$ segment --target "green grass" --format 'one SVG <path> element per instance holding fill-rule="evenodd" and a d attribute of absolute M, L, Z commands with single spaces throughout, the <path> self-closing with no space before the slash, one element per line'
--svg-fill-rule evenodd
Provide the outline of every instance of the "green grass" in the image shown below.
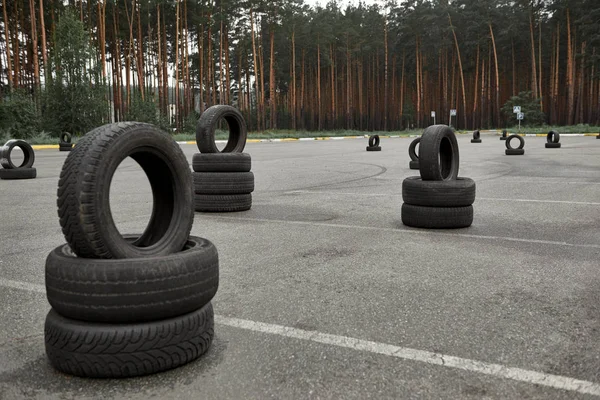
<path fill-rule="evenodd" d="M 521 127 L 520 133 L 533 134 L 547 134 L 551 130 L 556 130 L 559 134 L 568 133 L 596 133 L 600 132 L 600 127 L 586 124 L 577 124 L 579 125 L 565 126 L 548 126 L 548 125 L 536 127 Z M 518 132 L 518 125 L 506 129 L 511 132 Z"/>

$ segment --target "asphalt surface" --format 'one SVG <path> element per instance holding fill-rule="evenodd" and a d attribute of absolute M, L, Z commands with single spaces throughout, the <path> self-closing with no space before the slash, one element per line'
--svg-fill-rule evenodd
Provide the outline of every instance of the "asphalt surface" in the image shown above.
<path fill-rule="evenodd" d="M 506 156 L 498 136 L 482 135 L 482 144 L 471 144 L 469 135 L 460 136 L 460 176 L 471 177 L 477 182 L 474 223 L 469 229 L 434 231 L 405 228 L 400 217 L 402 179 L 419 173 L 408 169 L 410 139 L 381 139 L 382 152 L 366 152 L 367 139 L 247 144 L 246 151 L 251 154 L 256 182 L 252 211 L 227 214 L 196 214 L 192 234 L 210 239 L 219 249 L 221 273 L 220 288 L 212 304 L 222 321 L 232 318 L 357 339 L 582 380 L 600 386 L 600 141 L 592 137 L 562 137 L 562 149 L 544 149 L 545 138 L 526 137 L 525 156 Z M 53 248 L 64 243 L 56 212 L 56 192 L 59 172 L 66 154 L 53 150 L 36 151 L 37 180 L 0 182 L 0 399 L 83 399 L 214 398 L 218 399 L 393 398 L 593 398 L 577 390 L 564 390 L 521 380 L 386 355 L 218 323 L 214 344 L 206 356 L 182 368 L 148 377 L 123 380 L 86 380 L 57 373 L 49 364 L 44 353 L 43 322 L 49 307 L 43 291 L 45 258 Z M 150 188 L 142 170 L 128 160 L 117 171 L 111 191 L 111 208 L 121 232 L 141 232 L 148 221 L 152 203 Z M 181 145 L 191 163 L 194 145 Z"/>

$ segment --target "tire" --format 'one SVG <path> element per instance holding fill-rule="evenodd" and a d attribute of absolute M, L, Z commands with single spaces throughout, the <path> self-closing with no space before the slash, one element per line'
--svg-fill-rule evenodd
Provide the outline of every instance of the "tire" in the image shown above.
<path fill-rule="evenodd" d="M 402 194 L 404 203 L 412 205 L 431 207 L 464 207 L 472 205 L 475 200 L 476 192 L 476 184 L 471 178 L 458 178 L 452 181 L 424 181 L 420 177 L 414 176 L 405 179 L 402 184 Z"/>
<path fill-rule="evenodd" d="M 123 122 L 99 127 L 82 138 L 66 158 L 61 173 L 58 188 L 58 213 L 62 230 L 68 244 L 76 255 L 83 258 L 137 258 L 162 256 L 181 251 L 187 242 L 193 221 L 193 182 L 188 162 L 180 146 L 166 133 L 151 125 L 134 122 Z M 127 241 L 120 235 L 110 214 L 109 197 L 110 183 L 116 169 L 123 159 L 130 155 L 142 168 L 148 177 L 153 194 L 153 208 L 151 218 L 144 232 L 135 242 Z"/>
<path fill-rule="evenodd" d="M 509 149 L 515 149 L 510 144 L 510 142 L 514 139 L 518 139 L 519 143 L 519 145 L 517 149 L 523 149 L 525 144 L 525 140 L 521 136 L 512 134 L 514 135 L 510 135 L 506 140 L 506 148 Z"/>
<path fill-rule="evenodd" d="M 560 137 L 559 133 L 553 130 L 551 130 L 547 135 L 547 143 L 559 143 L 560 141 Z"/>
<path fill-rule="evenodd" d="M 60 142 L 63 143 L 71 143 L 72 139 L 72 135 L 71 134 L 67 132 L 63 132 L 60 136 Z"/>
<path fill-rule="evenodd" d="M 151 374 L 176 368 L 195 360 L 207 352 L 214 338 L 214 313 L 212 304 L 208 303 L 203 308 L 181 316 L 164 320 L 137 324 L 117 324 L 89 323 L 66 318 L 52 310 L 47 314 L 44 332 L 46 353 L 51 364 L 58 370 L 64 373 L 86 378 L 126 378 Z"/>
<path fill-rule="evenodd" d="M 561 148 L 561 143 L 558 143 L 549 142 L 545 143 L 545 148 Z"/>
<path fill-rule="evenodd" d="M 196 140 L 198 148 L 201 153 L 241 153 L 246 145 L 247 135 L 247 129 L 245 121 L 240 111 L 233 107 L 228 105 L 216 105 L 209 108 L 202 113 L 198 122 L 196 132 Z M 215 132 L 217 123 L 221 118 L 225 119 L 229 128 L 229 137 L 225 148 L 221 151 L 218 150 L 215 141 Z"/>
<path fill-rule="evenodd" d="M 380 137 L 377 135 L 370 135 L 368 143 L 369 147 L 378 147 L 380 144 Z"/>
<path fill-rule="evenodd" d="M 411 227 L 433 229 L 444 229 L 465 228 L 470 226 L 473 221 L 473 206 L 459 207 L 427 207 L 403 204 L 401 211 L 402 223 Z"/>
<path fill-rule="evenodd" d="M 459 152 L 457 139 L 452 129 L 445 125 L 434 125 L 425 129 L 421 138 L 419 150 L 419 157 L 420 173 L 423 180 L 456 180 L 459 169 Z"/>
<path fill-rule="evenodd" d="M 418 153 L 416 151 L 416 147 L 420 142 L 422 137 L 418 137 L 412 141 L 409 146 L 408 151 L 409 157 L 410 157 L 412 161 L 418 161 L 419 159 Z"/>
<path fill-rule="evenodd" d="M 73 147 L 73 145 L 72 143 L 68 143 L 63 142 L 59 143 L 59 151 L 71 151 Z"/>
<path fill-rule="evenodd" d="M 209 172 L 193 172 L 194 189 L 194 194 L 201 194 L 223 195 L 232 194 L 245 194 L 252 193 L 255 187 L 254 174 L 251 172 L 231 172 L 227 173 Z"/>
<path fill-rule="evenodd" d="M 193 172 L 249 172 L 251 169 L 251 156 L 247 153 L 194 153 L 192 160 Z"/>
<path fill-rule="evenodd" d="M 503 136 L 502 136 L 501 135 L 500 140 L 505 140 L 508 138 Z"/>
<path fill-rule="evenodd" d="M 471 139 L 471 143 L 482 143 L 482 140 L 480 139 Z"/>
<path fill-rule="evenodd" d="M 502 137 L 506 138 L 508 135 L 507 130 L 504 129 L 502 132 Z"/>
<path fill-rule="evenodd" d="M 13 139 L 7 141 L 4 146 L 0 148 L 0 165 L 5 169 L 32 168 L 35 160 L 35 154 L 33 149 L 31 145 L 23 140 L 17 139 Z M 23 161 L 21 165 L 17 166 L 12 162 L 11 155 L 12 152 L 15 147 L 19 147 L 23 151 L 24 155 Z"/>
<path fill-rule="evenodd" d="M 191 236 L 185 248 L 180 252 L 161 257 L 114 260 L 85 259 L 76 257 L 67 245 L 58 246 L 46 258 L 45 275 L 47 298 L 54 310 L 64 317 L 91 322 L 119 323 L 152 321 L 175 317 L 197 310 L 210 302 L 217 292 L 219 280 L 219 265 L 217 248 L 209 241 L 198 237 Z M 127 235 L 132 239 L 136 237 Z"/>
<path fill-rule="evenodd" d="M 236 212 L 249 210 L 252 205 L 252 194 L 224 195 L 211 195 L 195 194 L 195 211 L 200 212 Z"/>
<path fill-rule="evenodd" d="M 505 155 L 524 155 L 525 151 L 524 149 L 506 149 L 505 151 Z"/>
<path fill-rule="evenodd" d="M 381 147 L 379 146 L 372 146 L 374 147 L 367 146 L 366 149 L 366 151 L 381 151 Z"/>
<path fill-rule="evenodd" d="M 418 159 L 417 161 L 412 161 L 412 159 L 409 163 L 409 168 L 413 170 L 419 170 L 420 168 Z"/>
<path fill-rule="evenodd" d="M 473 140 L 480 140 L 480 132 L 481 131 L 477 130 L 473 132 Z"/>
<path fill-rule="evenodd" d="M 19 168 L 15 169 L 0 169 L 0 179 L 7 180 L 30 179 L 36 178 L 37 174 L 36 168 Z"/>
<path fill-rule="evenodd" d="M 600 133 L 597 137 L 596 135 L 596 139 L 600 139 Z"/>

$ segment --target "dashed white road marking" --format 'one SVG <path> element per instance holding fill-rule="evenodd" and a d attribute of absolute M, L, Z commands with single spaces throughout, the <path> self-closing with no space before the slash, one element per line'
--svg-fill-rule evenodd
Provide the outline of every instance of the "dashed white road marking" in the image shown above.
<path fill-rule="evenodd" d="M 567 377 L 480 361 L 427 351 L 349 337 L 299 329 L 291 327 L 236 318 L 216 315 L 214 320 L 217 324 L 260 333 L 275 335 L 318 343 L 360 351 L 373 353 L 405 360 L 418 362 L 482 374 L 557 389 L 585 394 L 600 396 L 600 384 L 588 381 Z M 46 293 L 43 285 L 0 278 L 0 286 L 40 293 Z"/>

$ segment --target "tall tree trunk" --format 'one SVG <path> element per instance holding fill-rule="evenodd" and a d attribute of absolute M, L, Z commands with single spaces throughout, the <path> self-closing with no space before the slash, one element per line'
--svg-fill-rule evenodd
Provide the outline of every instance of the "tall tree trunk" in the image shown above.
<path fill-rule="evenodd" d="M 541 27 L 541 23 L 539 23 L 538 26 L 539 27 L 538 34 L 538 50 L 539 78 L 539 82 L 538 86 L 540 102 L 540 109 L 543 113 L 544 109 L 543 95 L 542 84 L 542 42 Z"/>
<path fill-rule="evenodd" d="M 399 112 L 400 118 L 400 124 L 403 128 L 404 126 L 403 121 L 404 101 L 404 97 L 405 75 L 405 63 L 406 55 L 404 51 L 403 50 L 402 67 L 401 77 L 400 92 L 400 108 Z"/>
<path fill-rule="evenodd" d="M 416 90 L 417 94 L 416 115 L 416 120 L 418 129 L 421 125 L 421 95 L 420 84 L 421 80 L 419 75 L 421 70 L 420 66 L 419 45 L 419 38 L 417 35 L 415 39 L 416 41 L 415 50 L 416 72 Z"/>
<path fill-rule="evenodd" d="M 475 75 L 474 92 L 473 119 L 473 124 L 472 128 L 475 130 L 478 129 L 477 120 L 478 95 L 477 93 L 478 91 L 479 68 L 480 50 L 480 46 L 478 42 L 477 46 L 476 63 L 475 62 L 476 71 Z"/>
<path fill-rule="evenodd" d="M 557 21 L 557 29 L 556 52 L 555 61 L 554 92 L 554 102 L 553 100 L 554 106 L 554 123 L 558 123 L 557 122 L 559 118 L 558 108 L 558 103 L 559 79 L 560 71 L 559 67 L 560 55 L 560 25 Z"/>
<path fill-rule="evenodd" d="M 450 15 L 448 15 L 450 24 L 451 25 L 457 52 L 460 72 L 461 81 L 462 87 L 463 107 L 463 111 L 464 127 L 467 127 L 466 99 L 465 88 L 464 77 L 461 58 L 460 51 L 455 31 L 451 20 Z"/>
<path fill-rule="evenodd" d="M 274 30 L 271 26 L 270 35 L 270 75 L 269 79 L 270 99 L 270 120 L 271 129 L 277 129 L 276 105 L 276 101 L 275 96 L 276 96 L 275 83 L 275 74 L 274 61 L 275 63 L 274 54 Z"/>
<path fill-rule="evenodd" d="M 37 29 L 35 4 L 35 0 L 29 0 L 30 10 L 31 31 L 32 49 L 33 66 L 35 89 L 34 96 L 37 101 L 38 97 L 40 86 L 40 78 L 39 65 L 38 52 Z"/>
<path fill-rule="evenodd" d="M 251 27 L 252 43 L 253 61 L 254 73 L 255 93 L 257 108 L 257 128 L 260 132 L 261 129 L 260 122 L 260 108 L 259 93 L 258 74 L 258 70 L 257 55 L 255 39 L 254 26 L 254 21 L 253 10 L 254 9 L 250 8 L 250 17 Z M 210 59 L 209 62 L 210 65 Z"/>
<path fill-rule="evenodd" d="M 512 59 L 512 96 L 517 96 L 517 82 L 516 67 L 515 50 L 514 43 L 514 39 L 511 38 Z"/>
<path fill-rule="evenodd" d="M 221 6 L 219 15 L 220 17 L 219 41 L 219 62 L 218 60 L 219 66 L 219 105 L 224 103 L 224 87 L 223 64 L 223 23 L 222 6 Z"/>
<path fill-rule="evenodd" d="M 322 128 L 322 111 L 321 88 L 321 74 L 320 51 L 320 44 L 318 41 L 317 48 L 317 94 L 318 110 L 317 114 L 318 120 L 318 130 L 320 131 Z"/>
<path fill-rule="evenodd" d="M 225 100 L 226 104 L 231 104 L 230 98 L 231 92 L 230 66 L 229 42 L 229 36 L 228 38 L 229 29 L 229 25 L 225 23 L 224 53 L 225 51 L 225 89 L 226 91 L 225 96 Z"/>
<path fill-rule="evenodd" d="M 4 20 L 5 38 L 5 42 L 7 65 L 7 77 L 9 89 L 13 86 L 13 82 L 11 54 L 11 48 L 10 43 L 11 45 L 10 34 L 10 26 L 9 21 L 7 17 L 7 0 L 3 0 L 3 14 Z M 15 60 L 15 64 L 19 61 Z"/>
<path fill-rule="evenodd" d="M 346 33 L 346 91 L 346 129 L 351 129 L 351 70 L 350 60 L 349 41 L 349 35 L 350 34 Z"/>
<path fill-rule="evenodd" d="M 388 38 L 387 17 L 384 22 L 384 52 L 385 56 L 384 65 L 384 130 L 387 131 L 388 129 L 388 49 Z"/>
<path fill-rule="evenodd" d="M 175 95 L 176 117 L 176 123 L 177 131 L 179 132 L 181 128 L 180 117 L 180 88 L 179 83 L 180 75 L 179 66 L 180 24 L 180 0 L 176 0 L 176 29 L 175 52 Z"/>
<path fill-rule="evenodd" d="M 568 99 L 568 103 L 567 124 L 571 126 L 574 122 L 575 115 L 574 104 L 574 92 L 575 92 L 573 75 L 574 77 L 574 56 L 573 41 L 571 36 L 571 32 L 570 15 L 568 7 L 566 11 L 567 25 L 567 79 Z"/>
<path fill-rule="evenodd" d="M 332 129 L 336 128 L 335 127 L 336 119 L 336 107 L 335 109 L 336 101 L 335 78 L 335 59 L 334 55 L 333 44 L 330 44 L 330 49 L 331 75 L 330 73 L 331 79 L 331 107 Z"/>
<path fill-rule="evenodd" d="M 535 43 L 534 39 L 533 20 L 533 10 L 530 13 L 530 29 L 531 49 L 532 65 L 531 63 L 532 71 L 531 85 L 533 98 L 538 98 L 537 80 L 536 71 L 536 66 Z"/>
<path fill-rule="evenodd" d="M 44 16 L 44 0 L 40 0 L 39 10 L 40 20 L 41 37 L 42 57 L 44 71 L 45 81 L 45 85 L 49 84 L 47 81 L 49 74 L 49 68 L 47 60 L 47 49 L 46 32 Z M 103 20 L 101 24 L 104 24 Z M 8 45 L 8 39 L 7 41 L 7 47 Z"/>
<path fill-rule="evenodd" d="M 499 73 L 497 53 L 495 39 L 493 32 L 492 26 L 490 21 L 489 26 L 493 47 L 495 66 L 496 90 L 495 102 L 496 104 L 496 125 L 500 127 L 500 88 Z"/>

